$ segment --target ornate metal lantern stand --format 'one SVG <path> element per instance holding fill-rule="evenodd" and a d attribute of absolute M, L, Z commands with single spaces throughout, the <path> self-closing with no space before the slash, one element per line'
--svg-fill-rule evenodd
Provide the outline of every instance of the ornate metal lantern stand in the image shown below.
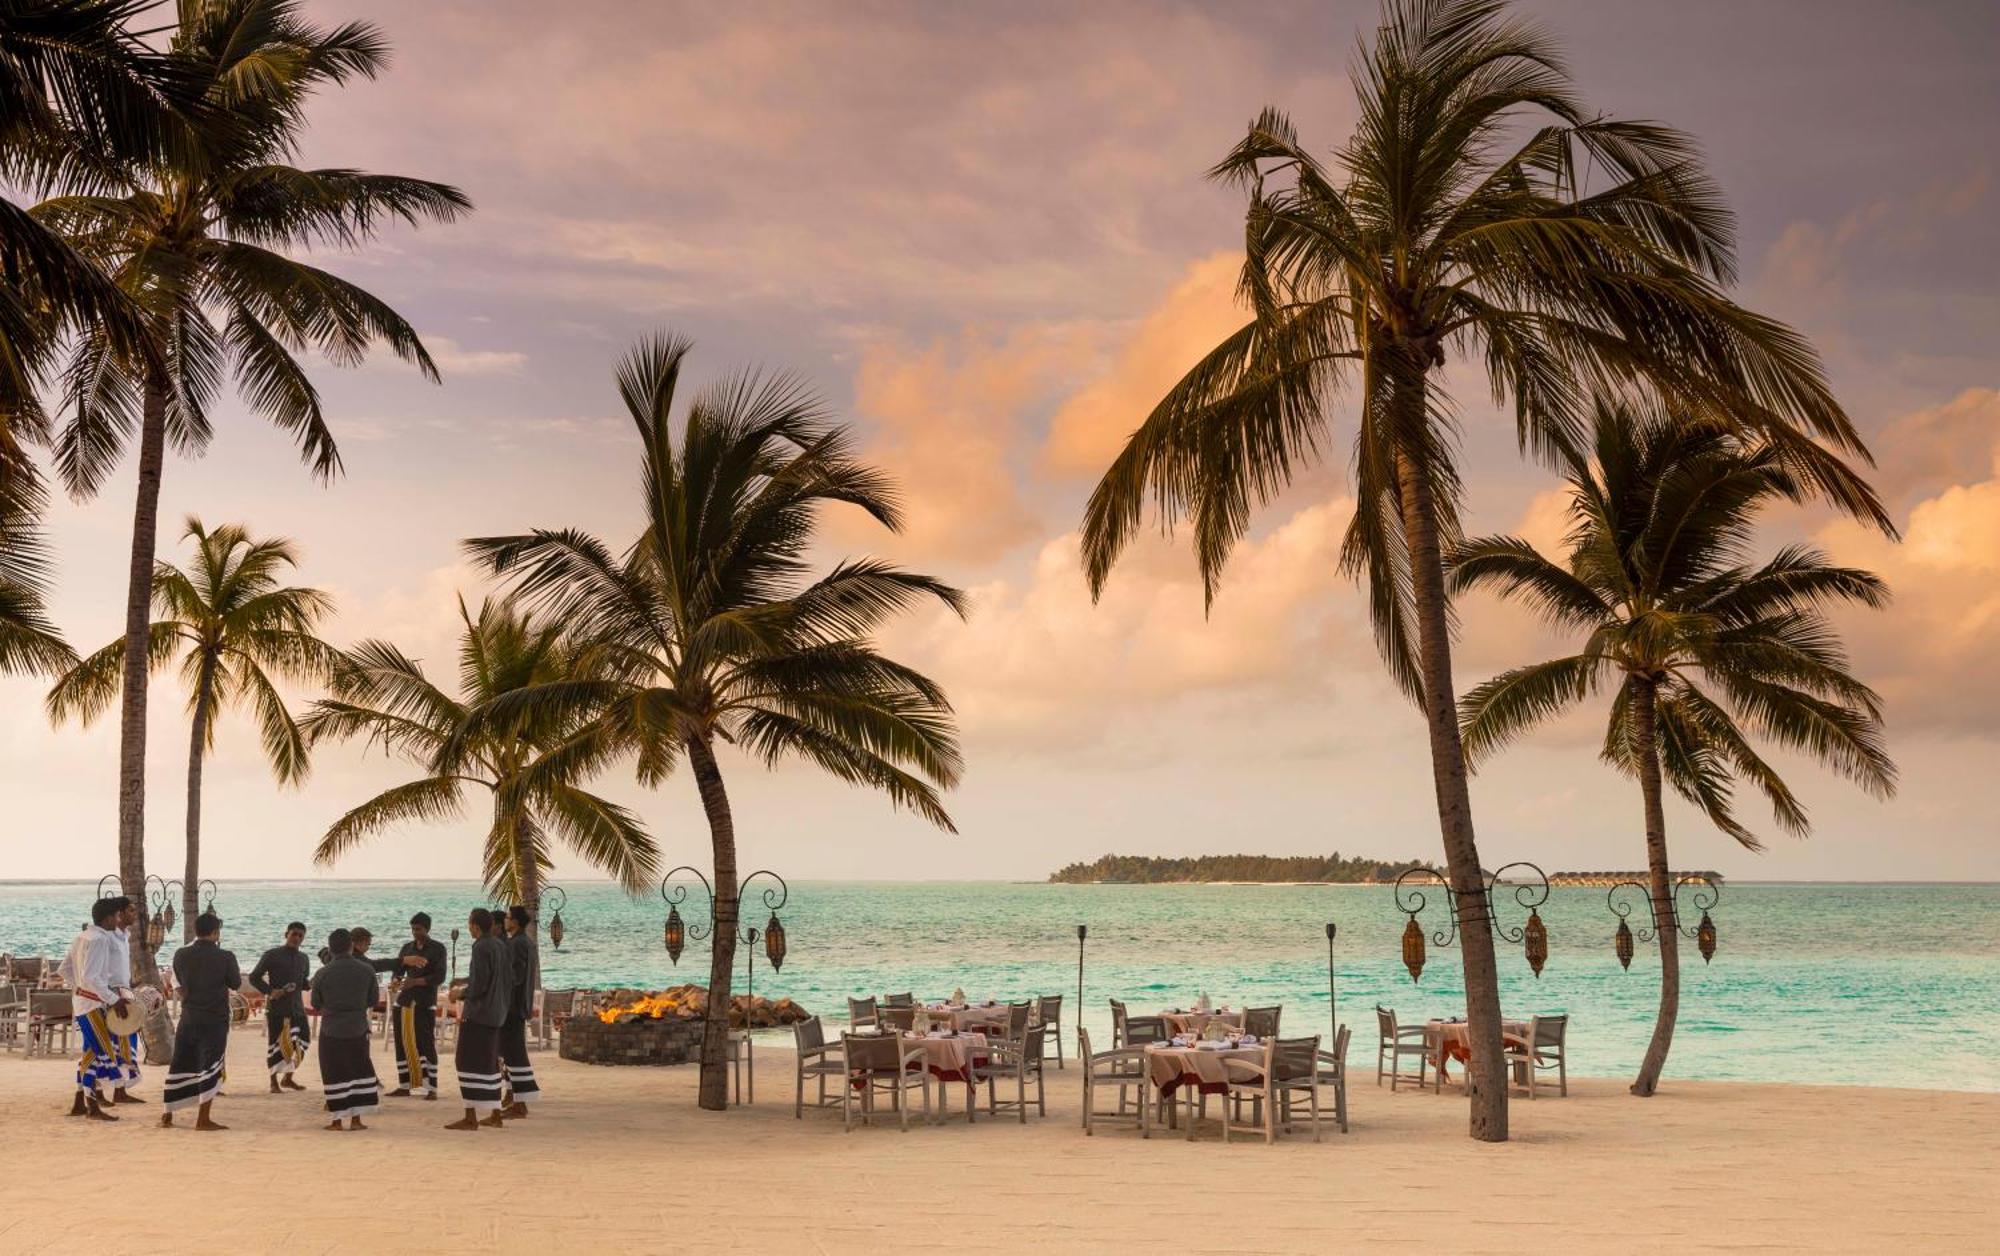
<path fill-rule="evenodd" d="M 670 909 L 663 931 L 663 941 L 672 963 L 676 964 L 688 939 L 699 940 L 709 937 L 715 925 L 715 897 L 712 884 L 698 869 L 685 865 L 671 869 L 661 881 L 660 892 Z M 786 931 L 777 913 L 788 902 L 788 886 L 782 877 L 770 870 L 757 870 L 741 878 L 738 885 L 739 907 L 751 882 L 760 877 L 768 878 L 776 884 L 761 891 L 763 902 L 770 914 L 767 923 L 761 930 L 753 925 L 739 927 L 736 937 L 752 949 L 746 951 L 746 1000 L 754 996 L 754 946 L 761 940 L 774 971 L 781 971 L 787 952 Z M 687 900 L 687 886 L 670 884 L 674 877 L 684 871 L 700 881 L 708 897 L 710 922 L 707 926 L 687 923 L 677 908 Z"/>
<path fill-rule="evenodd" d="M 1551 891 L 1547 875 L 1536 864 L 1519 861 L 1505 865 L 1485 877 L 1482 892 L 1485 924 L 1503 941 L 1523 943 L 1525 959 L 1538 979 L 1548 957 L 1548 935 L 1537 909 L 1548 901 Z M 1397 878 L 1394 888 L 1396 907 L 1409 917 L 1402 937 L 1402 958 L 1415 983 L 1426 962 L 1425 933 L 1417 918 L 1428 902 L 1425 893 L 1414 886 L 1406 887 L 1406 881 L 1430 881 L 1442 888 L 1449 913 L 1447 924 L 1429 935 L 1437 946 L 1452 946 L 1458 938 L 1461 920 L 1457 897 L 1444 874 L 1432 868 L 1411 868 Z M 1511 869 L 1526 869 L 1534 879 L 1510 883 L 1516 904 L 1529 912 L 1525 923 L 1515 928 L 1502 924 L 1494 904 L 1494 891 Z M 1462 922 L 1469 927 L 1482 921 L 1469 919 Z"/>
<path fill-rule="evenodd" d="M 543 906 L 553 898 L 555 903 L 552 916 L 546 928 L 546 934 L 553 948 L 560 951 L 566 931 L 562 913 L 567 904 L 567 892 L 558 885 L 545 885 L 534 902 L 528 904 L 535 920 L 540 922 Z"/>
<path fill-rule="evenodd" d="M 1621 966 L 1628 970 L 1634 953 L 1635 934 L 1629 924 L 1629 917 L 1636 905 L 1628 892 L 1634 892 L 1652 908 L 1653 925 L 1641 927 L 1636 933 L 1637 942 L 1651 942 L 1662 929 L 1673 928 L 1695 941 L 1705 964 L 1711 960 L 1718 946 L 1718 931 L 1709 913 L 1719 902 L 1721 886 L 1705 874 L 1691 874 L 1677 879 L 1669 899 L 1655 902 L 1648 886 L 1635 881 L 1621 881 L 1607 890 L 1607 905 L 1619 921 L 1614 936 L 1614 949 Z M 1701 919 L 1693 929 L 1682 926 L 1679 902 L 1682 891 L 1690 886 L 1695 886 L 1691 899 L 1692 906 L 1701 912 Z"/>

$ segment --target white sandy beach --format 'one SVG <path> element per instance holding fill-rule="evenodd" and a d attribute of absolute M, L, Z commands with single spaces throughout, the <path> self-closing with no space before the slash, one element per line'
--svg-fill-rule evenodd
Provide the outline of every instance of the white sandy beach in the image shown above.
<path fill-rule="evenodd" d="M 154 1101 L 114 1128 L 66 1118 L 69 1064 L 0 1056 L 0 1252 L 84 1251 L 78 1216 L 104 1217 L 119 1249 L 152 1252 L 665 1252 L 683 1249 L 803 1253 L 1030 1246 L 1046 1251 L 1318 1252 L 1339 1249 L 1473 1252 L 2000 1251 L 2000 1207 L 1991 1185 L 2000 1154 L 2000 1094 L 1675 1082 L 1651 1102 L 1631 1099 L 1617 1080 L 1573 1080 L 1570 1099 L 1517 1100 L 1510 1145 L 1475 1145 L 1465 1137 L 1462 1099 L 1379 1089 L 1357 1069 L 1350 1134 L 1224 1147 L 1212 1131 L 1195 1143 L 1116 1127 L 1083 1137 L 1076 1069 L 1051 1073 L 1050 1116 L 898 1131 L 891 1124 L 843 1135 L 837 1110 L 792 1119 L 789 1051 L 760 1048 L 758 1104 L 716 1115 L 693 1106 L 694 1068 L 606 1068 L 535 1056 L 550 1102 L 504 1132 L 450 1133 L 453 1104 L 393 1101 L 364 1134 L 322 1132 L 316 1095 L 265 1095 L 260 1028 L 232 1035 L 234 1092 L 216 1105 L 228 1134 L 156 1129 L 161 1068 L 151 1070 L 139 1093 Z M 378 1072 L 393 1078 L 393 1066 L 378 1042 Z"/>

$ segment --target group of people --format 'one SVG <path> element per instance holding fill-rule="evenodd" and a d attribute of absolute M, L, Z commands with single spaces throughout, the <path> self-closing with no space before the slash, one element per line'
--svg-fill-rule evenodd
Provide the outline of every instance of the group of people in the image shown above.
<path fill-rule="evenodd" d="M 314 1038 L 312 1016 L 318 1016 L 318 1059 L 329 1130 L 365 1130 L 362 1118 L 377 1111 L 383 1093 L 370 1052 L 370 1014 L 384 1003 L 378 975 L 391 974 L 389 1005 L 398 1084 L 389 1097 L 439 1098 L 436 1029 L 439 991 L 450 986 L 446 947 L 431 936 L 431 918 L 420 911 L 410 921 L 411 937 L 393 958 L 369 958 L 372 935 L 366 928 L 336 928 L 328 935 L 316 973 L 304 948 L 307 929 L 301 921 L 287 924 L 282 944 L 266 950 L 245 979 L 234 954 L 219 945 L 223 921 L 210 910 L 196 918 L 194 941 L 175 952 L 171 966 L 182 1004 L 163 1099 L 162 1126 L 173 1126 L 175 1112 L 194 1108 L 197 1130 L 222 1130 L 211 1113 L 224 1081 L 231 993 L 246 982 L 264 996 L 270 1093 L 306 1090 L 294 1076 Z M 539 956 L 528 908 L 516 906 L 504 912 L 473 909 L 466 924 L 473 941 L 467 981 L 461 994 L 455 1065 L 464 1115 L 446 1128 L 471 1131 L 525 1116 L 540 1092 L 527 1051 L 527 1023 L 539 977 Z M 128 897 L 100 898 L 62 965 L 62 974 L 75 992 L 77 1022 L 83 1045 L 71 1115 L 116 1122 L 110 1107 L 144 1101 L 130 1091 L 139 1079 L 137 1028 L 129 1027 L 135 1001 L 129 943 L 138 910 Z"/>

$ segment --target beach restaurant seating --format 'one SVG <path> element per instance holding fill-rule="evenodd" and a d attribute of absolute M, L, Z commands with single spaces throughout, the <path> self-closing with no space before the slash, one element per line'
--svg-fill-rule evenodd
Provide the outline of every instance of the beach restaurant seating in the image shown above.
<path fill-rule="evenodd" d="M 35 990 L 28 994 L 27 1046 L 25 1055 L 57 1055 L 55 1044 L 59 1037 L 63 1055 L 69 1052 L 75 1017 L 71 993 L 63 990 Z"/>
<path fill-rule="evenodd" d="M 1269 1007 L 1245 1009 L 1243 1027 L 1244 1032 L 1260 1039 L 1275 1038 L 1279 1035 L 1279 1028 L 1282 1010 L 1282 1005 Z"/>
<path fill-rule="evenodd" d="M 841 1101 L 839 1097 L 828 1097 L 827 1078 L 842 1078 L 846 1071 L 839 1045 L 827 1043 L 821 1019 L 815 1016 L 793 1024 L 796 1056 L 796 1081 L 795 1118 L 802 1119 L 807 1079 L 812 1077 L 817 1082 L 817 1097 L 812 1106 L 823 1109 Z"/>
<path fill-rule="evenodd" d="M 1290 1133 L 1290 1111 L 1295 1095 L 1305 1095 L 1315 1142 L 1320 1141 L 1318 1093 L 1320 1074 L 1318 1063 L 1320 1037 L 1290 1039 L 1263 1038 L 1260 1059 L 1228 1059 L 1223 1062 L 1227 1088 L 1222 1110 L 1222 1130 L 1225 1143 L 1236 1130 L 1262 1132 L 1267 1143 L 1274 1143 L 1280 1124 Z M 1247 1124 L 1237 1121 L 1246 1100 L 1252 1116 Z"/>
<path fill-rule="evenodd" d="M 548 1047 L 554 1045 L 560 1032 L 577 1009 L 578 991 L 575 987 L 542 991 L 539 1012 L 533 1021 L 537 1045 Z"/>
<path fill-rule="evenodd" d="M 989 1034 L 989 1038 L 997 1037 L 1000 1041 L 1017 1047 L 1028 1034 L 1035 1008 L 1031 1001 L 1008 1003 L 1006 1021 Z"/>
<path fill-rule="evenodd" d="M 900 1032 L 911 1032 L 914 1028 L 916 1009 L 912 1006 L 895 1005 L 891 1004 L 882 1006 L 877 1013 L 877 1027 L 890 1028 Z"/>
<path fill-rule="evenodd" d="M 911 1091 L 922 1093 L 925 1122 L 931 1117 L 931 1096 L 924 1044 L 894 1036 L 842 1034 L 844 1068 L 842 1089 L 843 1131 L 852 1131 L 855 1110 L 859 1108 L 864 1124 L 872 1124 L 875 1096 L 887 1093 L 895 1107 L 903 1132 L 908 1132 Z"/>
<path fill-rule="evenodd" d="M 1117 999 L 1110 999 L 1109 1004 L 1111 1009 L 1113 1022 L 1112 1047 L 1116 1049 L 1129 1045 L 1126 1040 L 1127 1006 Z"/>
<path fill-rule="evenodd" d="M 1505 1056 L 1519 1078 L 1524 1082 L 1531 1100 L 1535 1098 L 1538 1071 L 1556 1069 L 1560 1096 L 1566 1097 L 1566 1033 L 1568 1014 L 1530 1018 L 1524 1042 L 1507 1042 Z"/>
<path fill-rule="evenodd" d="M 857 999 L 851 997 L 847 1001 L 849 1026 L 855 1029 L 876 1027 L 878 1023 L 878 1009 L 877 1000 L 873 997 Z"/>
<path fill-rule="evenodd" d="M 1079 1028 L 1080 1062 L 1084 1069 L 1082 1124 L 1087 1136 L 1094 1135 L 1094 1126 L 1099 1120 L 1133 1121 L 1145 1139 L 1150 1137 L 1147 1101 L 1149 1082 L 1144 1050 L 1136 1047 L 1119 1048 L 1093 1053 L 1087 1029 Z M 1101 1087 L 1114 1088 L 1117 1093 L 1117 1109 L 1100 1110 L 1096 1091 Z M 1135 1097 L 1128 1097 L 1127 1090 L 1136 1092 Z"/>
<path fill-rule="evenodd" d="M 984 1060 L 974 1059 L 971 1072 L 973 1086 L 984 1083 L 987 1089 L 988 1116 L 997 1116 L 1003 1109 L 1018 1112 L 1020 1124 L 1025 1124 L 1029 1104 L 1028 1089 L 1031 1082 L 1035 1093 L 1032 1102 L 1039 1116 L 1046 1116 L 1046 1101 L 1043 1067 L 1043 1036 L 1039 1033 L 1023 1033 L 1013 1038 L 997 1042 L 989 1039 L 989 1056 Z M 999 1084 L 1009 1079 L 1014 1083 L 1014 1099 L 1001 1098 Z M 1025 1009 L 1027 1004 L 1020 1004 L 1016 1009 Z"/>
<path fill-rule="evenodd" d="M 880 996 L 882 1005 L 888 1007 L 914 1007 L 915 1001 L 913 991 Z"/>
<path fill-rule="evenodd" d="M 1350 1028 L 1344 1025 L 1339 1028 L 1332 1051 L 1321 1051 L 1317 1058 L 1319 1085 L 1332 1089 L 1334 1100 L 1333 1108 L 1325 1114 L 1334 1119 L 1341 1133 L 1348 1133 L 1346 1059 L 1351 1036 Z"/>
<path fill-rule="evenodd" d="M 1061 1017 L 1062 995 L 1042 996 L 1039 1000 L 1039 1023 L 1041 1033 L 1054 1044 L 1058 1070 L 1064 1068 L 1064 1049 L 1061 1031 Z"/>
<path fill-rule="evenodd" d="M 1125 1020 L 1125 1045 L 1131 1047 L 1142 1047 L 1149 1044 L 1169 1042 L 1172 1035 L 1164 1016 L 1128 1016 Z"/>
<path fill-rule="evenodd" d="M 1423 1088 L 1428 1065 L 1430 1048 L 1427 1039 L 1427 1031 L 1424 1026 L 1399 1026 L 1394 1011 L 1376 1004 L 1378 1023 L 1377 1080 L 1378 1087 L 1384 1075 L 1384 1061 L 1387 1060 L 1392 1092 L 1399 1088 L 1400 1081 L 1410 1079 L 1401 1069 L 1401 1059 L 1414 1056 L 1419 1066 L 1415 1079 L 1418 1089 Z"/>
<path fill-rule="evenodd" d="M 19 1050 L 27 1040 L 25 1032 L 28 1015 L 28 1001 L 29 987 L 23 983 L 0 984 L 0 1045 L 9 1050 Z"/>

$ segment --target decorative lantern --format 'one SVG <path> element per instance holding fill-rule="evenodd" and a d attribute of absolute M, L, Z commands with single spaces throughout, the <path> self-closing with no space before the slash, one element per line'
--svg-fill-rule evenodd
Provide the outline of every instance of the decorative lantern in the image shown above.
<path fill-rule="evenodd" d="M 157 950 L 163 945 L 166 934 L 166 925 L 164 919 L 164 913 L 154 913 L 147 924 L 145 934 L 146 944 L 149 949 Z"/>
<path fill-rule="evenodd" d="M 1697 939 L 1698 947 L 1705 964 L 1710 961 L 1717 947 L 1717 930 L 1708 912 L 1704 912 L 1697 930 Z"/>
<path fill-rule="evenodd" d="M 1614 947 L 1616 955 L 1623 968 L 1628 970 L 1634 954 L 1634 938 L 1628 924 L 1621 918 L 1614 939 Z"/>
<path fill-rule="evenodd" d="M 565 932 L 565 928 L 560 910 L 556 910 L 552 918 L 548 930 L 548 935 L 554 949 L 560 950 Z"/>
<path fill-rule="evenodd" d="M 672 962 L 676 964 L 685 946 L 686 934 L 685 922 L 678 912 L 677 906 L 670 905 L 670 911 L 665 923 L 664 932 L 664 944 Z"/>
<path fill-rule="evenodd" d="M 784 928 L 778 917 L 773 912 L 764 931 L 766 952 L 774 971 L 781 971 L 786 952 L 786 937 Z"/>
<path fill-rule="evenodd" d="M 163 931 L 170 931 L 174 928 L 176 921 L 176 913 L 170 901 L 162 909 L 163 925 Z"/>
<path fill-rule="evenodd" d="M 1425 961 L 1425 943 L 1423 931 L 1413 914 L 1407 922 L 1402 938 L 1402 953 L 1403 961 L 1411 976 L 1414 983 L 1419 980 Z"/>
<path fill-rule="evenodd" d="M 1524 930 L 1526 960 L 1538 979 L 1548 957 L 1548 940 L 1547 931 L 1537 912 L 1532 909 Z"/>

